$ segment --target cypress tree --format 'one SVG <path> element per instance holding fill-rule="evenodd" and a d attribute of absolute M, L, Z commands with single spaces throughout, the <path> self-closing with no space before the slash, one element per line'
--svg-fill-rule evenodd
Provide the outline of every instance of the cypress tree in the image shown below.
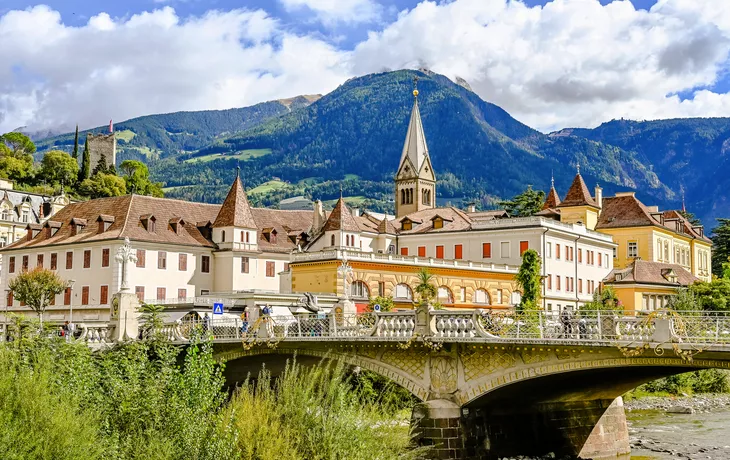
<path fill-rule="evenodd" d="M 80 173 L 80 181 L 82 181 L 89 178 L 91 172 L 90 161 L 90 155 L 88 141 L 88 135 L 85 142 L 82 160 L 82 163 Z"/>
<path fill-rule="evenodd" d="M 78 161 L 78 149 L 79 143 L 78 145 L 79 138 L 79 134 L 78 125 L 77 123 L 76 128 L 75 135 L 73 152 L 72 157 L 76 160 Z"/>

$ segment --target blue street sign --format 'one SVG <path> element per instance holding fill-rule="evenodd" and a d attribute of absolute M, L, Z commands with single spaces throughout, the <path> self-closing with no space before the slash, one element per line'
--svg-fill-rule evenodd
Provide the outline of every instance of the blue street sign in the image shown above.
<path fill-rule="evenodd" d="M 213 306 L 213 314 L 218 314 L 222 315 L 223 313 L 223 303 L 214 303 Z"/>
<path fill-rule="evenodd" d="M 379 304 L 375 304 L 373 309 L 374 309 L 375 312 L 380 312 L 381 310 L 381 306 Z"/>

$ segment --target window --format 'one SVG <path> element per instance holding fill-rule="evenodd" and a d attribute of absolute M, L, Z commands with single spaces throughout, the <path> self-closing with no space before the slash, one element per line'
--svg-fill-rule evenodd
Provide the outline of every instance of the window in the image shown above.
<path fill-rule="evenodd" d="M 440 286 L 437 291 L 438 301 L 443 304 L 453 304 L 454 300 L 452 291 L 446 286 Z"/>
<path fill-rule="evenodd" d="M 577 252 L 578 254 L 578 263 L 582 263 L 582 250 L 580 247 Z"/>
<path fill-rule="evenodd" d="M 7 221 L 11 219 L 9 219 L 9 213 L 8 209 L 3 209 L 2 212 L 2 220 L 3 220 Z"/>
<path fill-rule="evenodd" d="M 85 250 L 84 253 L 83 258 L 84 256 L 83 263 L 83 268 L 90 268 L 91 264 L 91 250 Z"/>
<path fill-rule="evenodd" d="M 201 257 L 201 272 L 204 273 L 209 273 L 210 271 L 210 256 L 204 255 L 202 256 Z"/>
<path fill-rule="evenodd" d="M 485 289 L 477 289 L 474 294 L 473 301 L 476 304 L 483 304 L 487 305 L 491 303 L 489 294 L 488 293 Z"/>
<path fill-rule="evenodd" d="M 222 230 L 221 233 L 221 242 L 225 242 L 226 234 L 225 230 Z"/>
<path fill-rule="evenodd" d="M 245 242 L 248 243 L 250 242 L 250 234 L 249 232 L 245 232 Z"/>
<path fill-rule="evenodd" d="M 483 258 L 491 258 L 491 243 L 483 243 Z"/>
<path fill-rule="evenodd" d="M 664 241 L 664 258 L 665 262 L 669 262 L 669 246 L 668 241 Z"/>
<path fill-rule="evenodd" d="M 548 290 L 552 290 L 552 274 L 548 274 L 546 278 L 547 282 L 547 288 Z"/>
<path fill-rule="evenodd" d="M 103 284 L 100 288 L 100 304 L 103 305 L 107 305 L 108 303 L 108 286 Z"/>
<path fill-rule="evenodd" d="M 187 294 L 186 289 L 182 288 L 177 290 L 177 298 L 180 300 L 184 300 L 187 298 Z"/>
<path fill-rule="evenodd" d="M 552 243 L 548 242 L 547 244 L 546 242 L 546 258 L 551 258 L 552 256 Z"/>
<path fill-rule="evenodd" d="M 578 279 L 578 293 L 582 293 L 583 291 L 583 281 L 582 279 Z"/>
<path fill-rule="evenodd" d="M 67 252 L 66 253 L 66 269 L 69 270 L 73 268 L 73 252 L 71 251 Z"/>
<path fill-rule="evenodd" d="M 570 247 L 566 246 L 565 247 L 565 260 L 568 261 L 570 260 Z"/>
<path fill-rule="evenodd" d="M 381 296 L 385 296 L 385 282 L 381 281 L 379 282 L 378 283 L 378 295 Z"/>
<path fill-rule="evenodd" d="M 462 259 L 463 257 L 463 246 L 460 244 L 456 244 L 454 247 L 454 258 L 457 259 Z"/>
<path fill-rule="evenodd" d="M 29 211 L 27 210 L 23 210 L 22 213 L 22 222 L 25 223 L 29 222 Z"/>
<path fill-rule="evenodd" d="M 402 247 L 404 248 L 401 248 L 400 252 L 402 256 L 407 256 L 409 255 L 409 251 L 407 247 Z"/>
<path fill-rule="evenodd" d="M 52 270 L 56 270 L 57 268 L 57 262 L 58 257 L 57 253 L 51 253 L 50 258 L 50 269 Z"/>
<path fill-rule="evenodd" d="M 527 251 L 529 248 L 529 242 L 527 241 L 520 241 L 520 256 L 522 256 L 526 250 Z"/>
<path fill-rule="evenodd" d="M 241 260 L 241 273 L 249 273 L 249 257 L 242 257 Z"/>
<path fill-rule="evenodd" d="M 139 301 L 142 302 L 144 301 L 145 291 L 145 290 L 144 286 L 136 286 L 135 289 L 135 293 Z"/>
<path fill-rule="evenodd" d="M 136 267 L 140 268 L 144 268 L 146 264 L 146 251 L 143 249 L 137 249 L 136 252 L 137 261 L 136 263 Z"/>
<path fill-rule="evenodd" d="M 444 246 L 440 245 L 437 245 L 436 248 L 436 258 L 441 259 L 445 258 L 444 257 Z"/>
<path fill-rule="evenodd" d="M 638 243 L 636 242 L 628 242 L 627 249 L 627 257 L 631 258 L 635 258 L 638 257 Z"/>
<path fill-rule="evenodd" d="M 510 242 L 501 242 L 500 245 L 501 258 L 509 258 L 510 256 Z"/>
<path fill-rule="evenodd" d="M 572 247 L 570 247 L 570 258 L 569 256 L 570 261 L 574 261 L 574 248 Z"/>
<path fill-rule="evenodd" d="M 561 289 L 561 277 L 560 275 L 556 275 L 556 291 L 560 291 Z"/>
<path fill-rule="evenodd" d="M 426 257 L 426 247 L 424 246 L 419 246 L 417 250 L 418 256 L 421 257 Z"/>
<path fill-rule="evenodd" d="M 598 256 L 598 266 L 603 266 L 602 257 L 602 255 L 599 251 Z"/>
<path fill-rule="evenodd" d="M 433 220 L 433 228 L 435 229 L 439 229 L 443 228 L 443 221 L 441 218 L 437 218 Z"/>
<path fill-rule="evenodd" d="M 209 290 L 205 289 L 201 289 L 200 291 L 200 295 L 202 296 L 207 295 L 209 294 Z"/>
<path fill-rule="evenodd" d="M 101 266 L 104 267 L 109 267 L 110 261 L 110 249 L 108 248 L 103 248 L 102 251 L 102 261 Z"/>
<path fill-rule="evenodd" d="M 156 299 L 161 301 L 166 299 L 166 288 L 164 287 L 158 287 L 157 290 L 156 295 L 157 293 Z"/>
<path fill-rule="evenodd" d="M 71 303 L 71 293 L 72 295 L 71 289 L 72 288 L 68 287 L 64 290 L 64 305 L 70 305 Z"/>
<path fill-rule="evenodd" d="M 561 256 L 560 251 L 561 249 L 560 244 L 556 244 L 556 250 L 555 255 L 556 253 L 556 259 L 559 260 L 560 260 Z"/>
<path fill-rule="evenodd" d="M 363 281 L 357 280 L 350 285 L 350 292 L 353 297 L 365 298 L 369 298 L 370 296 L 369 288 L 367 286 Z"/>
<path fill-rule="evenodd" d="M 83 286 L 82 289 L 82 295 L 81 304 L 84 305 L 88 305 L 89 303 L 89 286 Z"/>
<path fill-rule="evenodd" d="M 27 271 L 29 266 L 29 257 L 28 255 L 24 255 L 23 257 L 22 255 L 22 268 L 21 266 L 22 271 Z"/>
<path fill-rule="evenodd" d="M 266 264 L 266 276 L 269 277 L 274 277 L 275 275 L 275 262 L 271 261 L 267 261 Z"/>
<path fill-rule="evenodd" d="M 407 231 L 412 230 L 412 222 L 408 220 L 404 220 L 403 222 L 402 220 L 401 228 L 402 230 Z"/>
<path fill-rule="evenodd" d="M 499 305 L 503 304 L 503 293 L 502 289 L 499 289 L 495 292 L 497 292 L 497 304 Z"/>
<path fill-rule="evenodd" d="M 412 300 L 413 296 L 411 288 L 407 285 L 402 283 L 395 286 L 395 299 L 403 299 Z"/>
<path fill-rule="evenodd" d="M 38 254 L 37 257 L 37 266 L 39 267 L 43 267 L 44 263 L 44 254 Z"/>
<path fill-rule="evenodd" d="M 15 256 L 11 256 L 10 258 L 9 256 L 9 265 L 8 269 L 9 273 L 14 273 L 15 271 Z"/>
<path fill-rule="evenodd" d="M 149 221 L 148 226 L 148 230 L 150 233 L 154 233 L 156 229 L 155 225 L 155 221 L 157 221 L 153 218 L 150 218 Z"/>
<path fill-rule="evenodd" d="M 13 293 L 12 291 L 9 291 L 7 295 L 7 301 L 6 305 L 9 307 L 12 307 L 13 305 L 14 300 Z"/>
<path fill-rule="evenodd" d="M 187 271 L 187 254 L 183 253 L 180 253 L 179 256 L 178 267 L 179 271 Z"/>
<path fill-rule="evenodd" d="M 335 234 L 331 235 L 331 244 L 329 245 L 334 246 L 335 246 L 335 235 L 333 235 Z"/>
<path fill-rule="evenodd" d="M 164 270 L 166 269 L 166 265 L 167 253 L 164 251 L 158 251 L 158 269 Z"/>

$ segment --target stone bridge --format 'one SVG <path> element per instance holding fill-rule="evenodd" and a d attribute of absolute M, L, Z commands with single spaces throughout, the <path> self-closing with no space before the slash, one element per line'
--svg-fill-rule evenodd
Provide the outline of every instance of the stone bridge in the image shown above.
<path fill-rule="evenodd" d="M 591 312 L 565 323 L 543 312 L 520 316 L 490 314 L 484 311 L 416 311 L 349 316 L 334 314 L 316 317 L 263 317 L 249 326 L 231 320 L 200 324 L 171 323 L 165 330 L 171 340 L 183 342 L 195 327 L 212 333 L 218 359 L 226 363 L 226 377 L 233 383 L 259 371 L 263 362 L 275 375 L 294 354 L 299 362 L 317 362 L 323 358 L 337 359 L 391 378 L 422 401 L 414 410 L 412 422 L 419 443 L 433 446 L 433 458 L 459 458 L 492 459 L 515 455 L 578 454 L 585 458 L 612 458 L 629 452 L 628 433 L 620 395 L 636 386 L 661 377 L 703 368 L 730 368 L 730 316 L 713 316 L 691 313 L 657 312 L 647 317 L 618 317 L 600 312 Z"/>

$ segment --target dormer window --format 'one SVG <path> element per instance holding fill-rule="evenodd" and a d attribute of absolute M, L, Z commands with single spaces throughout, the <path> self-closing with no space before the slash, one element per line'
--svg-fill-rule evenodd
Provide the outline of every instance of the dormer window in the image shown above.
<path fill-rule="evenodd" d="M 178 217 L 174 217 L 169 220 L 170 228 L 174 233 L 179 234 L 182 230 L 185 224 L 185 223 L 182 218 Z"/>
<path fill-rule="evenodd" d="M 152 214 L 148 214 L 140 217 L 140 220 L 145 229 L 150 233 L 154 233 L 156 230 L 156 219 Z"/>
<path fill-rule="evenodd" d="M 413 222 L 412 221 L 408 219 L 404 219 L 401 223 L 401 230 L 406 231 L 412 230 L 413 226 Z"/>
<path fill-rule="evenodd" d="M 2 217 L 1 217 L 3 221 L 9 221 L 10 219 L 9 209 L 3 209 L 2 212 Z"/>
<path fill-rule="evenodd" d="M 77 218 L 73 218 L 71 221 L 72 235 L 76 235 L 82 233 L 87 225 L 87 223 L 86 219 Z"/>
<path fill-rule="evenodd" d="M 115 220 L 115 216 L 101 214 L 97 219 L 98 225 L 98 232 L 101 233 L 107 231 Z"/>
<path fill-rule="evenodd" d="M 437 217 L 433 219 L 433 228 L 436 229 L 442 229 L 444 224 L 443 218 Z"/>
<path fill-rule="evenodd" d="M 676 284 L 678 281 L 678 277 L 676 273 L 673 269 L 663 269 L 662 271 L 662 275 L 665 279 L 671 283 Z"/>
<path fill-rule="evenodd" d="M 269 227 L 270 228 L 265 228 L 262 230 L 262 234 L 265 239 L 270 243 L 272 244 L 276 244 L 277 242 L 277 233 L 278 233 L 275 228 Z"/>
<path fill-rule="evenodd" d="M 61 226 L 61 222 L 53 221 L 48 220 L 45 225 L 47 233 L 47 237 L 52 237 L 57 233 Z"/>
<path fill-rule="evenodd" d="M 211 231 L 212 223 L 209 221 L 202 221 L 196 223 L 196 227 L 203 237 L 210 241 L 211 238 Z"/>
<path fill-rule="evenodd" d="M 25 209 L 22 211 L 21 218 L 21 222 L 26 223 L 28 223 L 30 214 L 29 210 Z"/>

